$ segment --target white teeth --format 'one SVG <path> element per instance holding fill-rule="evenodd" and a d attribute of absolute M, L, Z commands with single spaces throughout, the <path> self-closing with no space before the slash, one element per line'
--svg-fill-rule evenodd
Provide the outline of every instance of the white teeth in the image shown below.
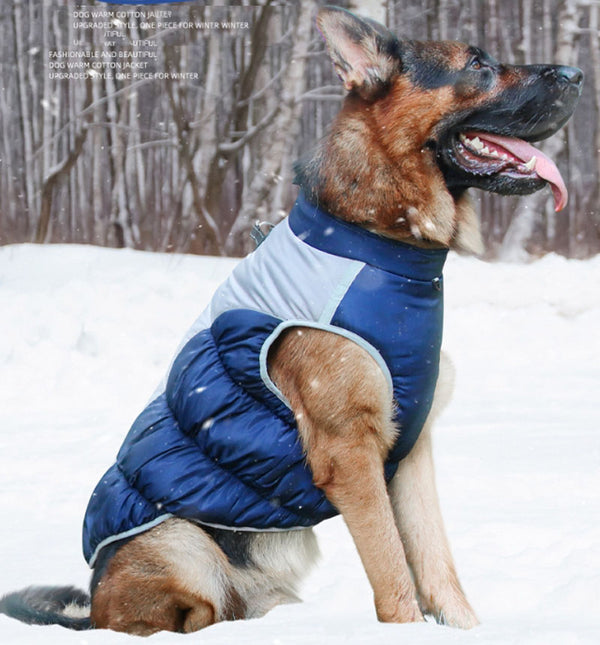
<path fill-rule="evenodd" d="M 536 165 L 537 159 L 534 155 L 524 166 L 529 171 L 533 171 Z"/>
<path fill-rule="evenodd" d="M 478 137 L 471 139 L 465 135 L 461 133 L 459 136 L 460 141 L 465 144 L 477 150 L 483 149 L 484 145 Z"/>
<path fill-rule="evenodd" d="M 509 159 L 507 154 L 500 155 L 499 151 L 495 149 L 491 149 L 481 141 L 480 137 L 476 137 L 472 139 L 468 138 L 465 134 L 460 134 L 459 138 L 461 142 L 476 152 L 494 157 L 501 158 L 505 160 Z"/>

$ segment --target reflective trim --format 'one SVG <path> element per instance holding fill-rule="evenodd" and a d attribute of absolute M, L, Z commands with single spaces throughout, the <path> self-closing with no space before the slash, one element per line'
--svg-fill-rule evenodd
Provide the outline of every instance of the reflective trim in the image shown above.
<path fill-rule="evenodd" d="M 175 516 L 171 514 L 167 514 L 157 518 L 151 522 L 147 523 L 124 532 L 104 539 L 96 548 L 89 562 L 89 567 L 93 568 L 96 560 L 102 548 L 114 542 L 131 537 L 149 530 L 157 526 L 161 523 Z M 200 526 L 204 526 L 236 532 L 263 533 L 282 533 L 292 531 L 310 530 L 313 526 L 298 526 L 283 528 L 272 527 L 268 528 L 240 527 L 235 527 L 214 523 L 205 522 L 191 518 L 179 518 Z"/>
<path fill-rule="evenodd" d="M 216 523 L 202 522 L 204 521 L 193 519 L 187 520 L 200 526 L 205 526 L 217 529 L 236 532 L 261 533 L 282 533 L 292 531 L 310 530 L 315 525 L 307 526 L 297 526 L 284 528 L 272 527 L 266 528 L 244 527 L 236 527 L 228 526 Z"/>
<path fill-rule="evenodd" d="M 89 567 L 93 568 L 97 557 L 102 548 L 112 543 L 141 533 L 153 528 L 173 516 L 173 514 L 164 514 L 151 521 L 123 532 L 110 536 L 99 543 L 93 553 L 89 561 Z"/>
<path fill-rule="evenodd" d="M 393 383 L 391 374 L 385 361 L 377 349 L 360 336 L 352 332 L 330 324 L 326 323 L 301 320 L 291 320 L 280 323 L 267 338 L 263 344 L 259 355 L 260 373 L 262 379 L 268 389 L 272 392 L 291 410 L 292 409 L 290 403 L 272 380 L 268 372 L 268 354 L 271 347 L 283 331 L 291 327 L 305 327 L 322 330 L 336 334 L 354 342 L 366 351 L 375 361 L 382 371 L 387 382 L 390 394 L 393 394 Z"/>

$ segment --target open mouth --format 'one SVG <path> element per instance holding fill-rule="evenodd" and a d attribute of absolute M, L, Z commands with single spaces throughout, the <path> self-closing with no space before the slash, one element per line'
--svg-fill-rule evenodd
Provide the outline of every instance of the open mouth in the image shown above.
<path fill-rule="evenodd" d="M 454 144 L 455 161 L 468 173 L 478 176 L 502 176 L 517 180 L 544 180 L 552 187 L 556 211 L 560 211 L 567 205 L 568 193 L 564 181 L 555 163 L 543 153 L 524 140 L 506 137 L 485 132 L 469 131 L 458 134 Z"/>

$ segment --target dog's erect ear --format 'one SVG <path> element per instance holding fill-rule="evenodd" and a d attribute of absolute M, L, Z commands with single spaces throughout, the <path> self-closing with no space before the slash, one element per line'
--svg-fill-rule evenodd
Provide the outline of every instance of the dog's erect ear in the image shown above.
<path fill-rule="evenodd" d="M 325 39 L 327 47 L 337 73 L 343 82 L 346 90 L 355 90 L 364 98 L 374 98 L 388 86 L 393 77 L 400 72 L 400 44 L 397 38 L 382 25 L 369 19 L 362 19 L 343 9 L 327 6 L 320 10 L 317 17 L 317 26 Z"/>

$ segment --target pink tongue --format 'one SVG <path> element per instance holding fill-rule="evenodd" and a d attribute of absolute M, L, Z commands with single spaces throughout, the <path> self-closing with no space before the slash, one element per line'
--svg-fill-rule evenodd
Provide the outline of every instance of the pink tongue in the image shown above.
<path fill-rule="evenodd" d="M 553 161 L 543 153 L 528 143 L 520 139 L 504 137 L 487 133 L 474 133 L 483 141 L 488 141 L 502 147 L 519 159 L 526 163 L 534 156 L 536 157 L 535 173 L 550 184 L 552 189 L 555 203 L 555 211 L 560 211 L 566 206 L 568 198 L 568 194 L 566 186 L 562 177 L 557 167 Z"/>

